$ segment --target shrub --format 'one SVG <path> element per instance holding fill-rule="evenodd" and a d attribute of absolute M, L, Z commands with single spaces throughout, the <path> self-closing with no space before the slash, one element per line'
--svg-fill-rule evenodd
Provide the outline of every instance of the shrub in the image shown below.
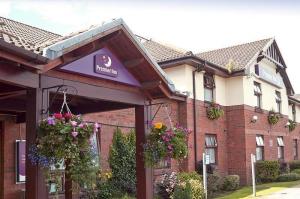
<path fill-rule="evenodd" d="M 98 184 L 97 188 L 99 192 L 98 191 L 97 198 L 100 199 L 109 199 L 113 198 L 114 187 L 110 181 L 105 181 L 107 182 L 102 182 Z"/>
<path fill-rule="evenodd" d="M 191 179 L 195 180 L 199 180 L 201 183 L 202 179 L 202 178 L 197 172 L 193 171 L 194 172 L 182 172 L 178 174 L 178 180 L 181 181 L 187 181 Z"/>
<path fill-rule="evenodd" d="M 256 164 L 256 176 L 258 181 L 265 182 L 271 182 L 276 180 L 279 174 L 279 168 L 280 166 L 278 161 L 258 161 Z"/>
<path fill-rule="evenodd" d="M 215 103 L 211 103 L 209 107 L 207 107 L 207 116 L 210 120 L 214 120 L 219 118 L 224 115 L 224 111 L 220 105 Z"/>
<path fill-rule="evenodd" d="M 162 181 L 157 184 L 157 191 L 159 196 L 164 199 L 169 199 L 172 194 L 173 194 L 175 186 L 177 182 L 177 174 L 175 172 L 171 172 L 173 173 L 163 175 L 163 177 Z"/>
<path fill-rule="evenodd" d="M 174 192 L 172 196 L 173 199 L 203 199 L 205 198 L 202 184 L 200 180 L 192 179 L 188 179 L 190 180 L 185 180 L 179 181 L 175 188 Z"/>
<path fill-rule="evenodd" d="M 197 170 L 196 170 L 199 175 L 203 175 L 203 162 L 201 159 L 199 162 L 198 160 L 197 166 Z M 210 164 L 208 165 L 206 165 L 207 173 L 209 174 L 213 174 L 215 169 L 215 167 Z"/>
<path fill-rule="evenodd" d="M 279 175 L 279 177 L 277 179 L 278 182 L 286 182 L 300 180 L 300 175 L 296 173 L 286 173 L 288 174 L 283 174 Z"/>
<path fill-rule="evenodd" d="M 109 163 L 112 173 L 112 180 L 116 187 L 117 187 L 123 192 L 135 193 L 136 189 L 136 161 L 135 156 L 136 152 L 135 145 L 136 140 L 134 132 L 131 132 L 127 135 L 122 134 L 121 130 L 118 127 L 115 132 L 113 137 L 113 141 L 112 145 L 110 149 L 109 159 Z"/>
<path fill-rule="evenodd" d="M 300 175 L 300 169 L 296 169 L 292 170 L 292 173 L 296 173 Z"/>
<path fill-rule="evenodd" d="M 289 164 L 291 170 L 298 169 L 300 169 L 300 160 L 293 160 L 295 161 L 291 161 Z"/>
<path fill-rule="evenodd" d="M 207 179 L 207 186 L 208 196 L 211 197 L 215 194 L 214 193 L 218 192 L 220 190 L 222 183 L 222 181 L 220 175 L 217 173 L 213 173 L 215 174 L 208 174 Z"/>
<path fill-rule="evenodd" d="M 290 173 L 290 168 L 288 163 L 284 162 L 280 162 L 280 174 L 289 173 Z"/>
<path fill-rule="evenodd" d="M 222 187 L 222 189 L 226 191 L 230 191 L 237 190 L 239 186 L 240 182 L 240 177 L 237 175 L 229 175 L 225 177 L 224 176 Z"/>

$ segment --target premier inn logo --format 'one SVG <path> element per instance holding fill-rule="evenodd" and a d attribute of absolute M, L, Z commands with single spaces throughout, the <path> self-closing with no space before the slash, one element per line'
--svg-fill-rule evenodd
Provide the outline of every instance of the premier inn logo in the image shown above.
<path fill-rule="evenodd" d="M 114 60 L 109 55 L 105 54 L 96 54 L 94 58 L 94 72 L 100 74 L 115 77 L 117 77 L 118 73 L 117 67 L 116 69 L 114 66 Z"/>

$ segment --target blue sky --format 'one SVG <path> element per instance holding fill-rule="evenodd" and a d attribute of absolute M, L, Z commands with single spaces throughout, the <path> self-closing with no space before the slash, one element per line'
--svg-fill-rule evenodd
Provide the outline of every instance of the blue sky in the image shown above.
<path fill-rule="evenodd" d="M 93 24 L 100 24 L 115 18 L 123 18 L 132 30 L 137 34 L 163 42 L 178 47 L 196 52 L 204 51 L 271 37 L 275 37 L 278 43 L 288 67 L 288 74 L 297 93 L 300 93 L 300 80 L 298 77 L 300 70 L 299 62 L 300 30 L 299 24 L 300 20 L 300 1 L 259 0 L 245 1 L 238 0 L 224 1 L 219 0 L 203 1 L 184 0 L 162 1 L 153 0 L 149 1 L 61 1 L 56 0 L 52 1 L 12 1 L 2 0 L 0 3 L 0 15 L 54 32 L 61 34 L 66 34 L 86 27 Z"/>

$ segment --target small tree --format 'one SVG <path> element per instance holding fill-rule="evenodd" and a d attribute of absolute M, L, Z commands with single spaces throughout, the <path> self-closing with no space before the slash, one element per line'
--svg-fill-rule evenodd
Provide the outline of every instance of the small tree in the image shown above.
<path fill-rule="evenodd" d="M 123 192 L 135 193 L 136 191 L 136 141 L 135 132 L 133 131 L 126 135 L 121 132 L 121 129 L 117 128 L 115 132 L 113 137 L 113 141 L 112 145 L 110 149 L 109 159 L 109 163 L 112 173 L 112 180 L 115 186 L 119 188 Z"/>

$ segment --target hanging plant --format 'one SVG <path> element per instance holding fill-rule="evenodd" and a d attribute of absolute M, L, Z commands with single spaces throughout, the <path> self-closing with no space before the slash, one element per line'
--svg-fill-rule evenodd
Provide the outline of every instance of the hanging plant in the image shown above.
<path fill-rule="evenodd" d="M 188 136 L 191 132 L 191 131 L 178 125 L 177 126 L 168 130 L 167 126 L 162 123 L 157 123 L 152 126 L 150 134 L 146 137 L 146 143 L 144 146 L 144 154 L 145 162 L 146 166 L 153 167 L 162 160 L 166 158 L 171 158 L 179 160 L 186 158 L 188 154 L 188 149 L 187 142 Z"/>
<path fill-rule="evenodd" d="M 64 106 L 66 106 L 68 113 L 63 114 L 61 113 L 56 113 L 46 119 L 41 121 L 38 127 L 38 133 L 35 145 L 32 146 L 30 150 L 29 157 L 32 163 L 41 166 L 48 180 L 53 182 L 55 172 L 49 172 L 55 168 L 65 168 L 65 173 L 70 176 L 71 180 L 86 187 L 90 187 L 96 175 L 97 166 L 95 150 L 93 149 L 91 144 L 93 135 L 98 131 L 99 126 L 97 123 L 93 124 L 87 123 L 83 121 L 81 115 L 72 115 L 66 101 L 66 97 L 64 92 L 64 102 L 61 111 L 62 112 Z"/>
<path fill-rule="evenodd" d="M 272 110 L 269 112 L 268 119 L 269 124 L 274 125 L 277 123 L 278 123 L 278 122 L 280 118 L 280 114 L 277 113 L 273 110 Z"/>
<path fill-rule="evenodd" d="M 290 132 L 294 130 L 296 127 L 297 123 L 295 121 L 291 120 L 289 120 L 288 123 L 288 125 L 287 125 Z"/>
<path fill-rule="evenodd" d="M 211 103 L 209 107 L 207 107 L 207 116 L 210 120 L 214 120 L 219 118 L 224 115 L 224 111 L 220 105 L 216 103 Z"/>

